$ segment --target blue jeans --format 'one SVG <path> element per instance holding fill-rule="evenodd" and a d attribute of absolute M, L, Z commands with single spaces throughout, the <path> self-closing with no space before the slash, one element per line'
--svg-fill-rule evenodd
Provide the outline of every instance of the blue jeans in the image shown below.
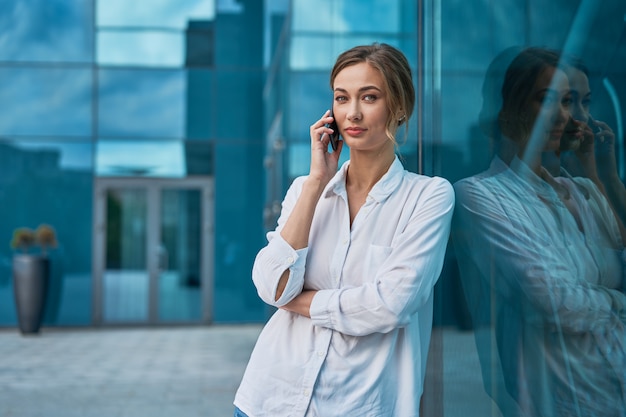
<path fill-rule="evenodd" d="M 239 409 L 240 408 L 235 407 L 234 416 L 235 417 L 248 417 L 247 414 L 246 414 Z"/>

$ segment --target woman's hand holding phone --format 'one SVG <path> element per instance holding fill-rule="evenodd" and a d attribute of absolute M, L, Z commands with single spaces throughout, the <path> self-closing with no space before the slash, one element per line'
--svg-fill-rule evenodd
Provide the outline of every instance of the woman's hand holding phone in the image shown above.
<path fill-rule="evenodd" d="M 332 133 L 329 133 L 329 139 L 331 147 L 333 150 L 333 152 L 337 151 L 338 145 L 338 144 L 340 140 L 339 130 L 336 121 L 334 120 L 334 116 L 333 111 L 331 106 L 329 117 L 333 117 L 333 121 L 330 123 L 326 123 L 324 127 L 332 129 Z"/>
<path fill-rule="evenodd" d="M 592 129 L 596 138 L 595 143 L 596 147 L 595 151 L 598 162 L 598 167 L 604 175 L 618 175 L 617 170 L 615 150 L 615 134 L 608 124 L 601 121 L 594 120 L 590 115 L 589 117 L 588 124 Z"/>
<path fill-rule="evenodd" d="M 343 141 L 338 141 L 336 150 L 331 153 L 327 152 L 330 141 L 330 135 L 338 131 L 335 124 L 335 129 L 328 127 L 333 125 L 334 119 L 331 115 L 331 111 L 327 110 L 324 114 L 317 122 L 312 125 L 310 129 L 311 143 L 311 158 L 310 177 L 319 179 L 327 183 L 336 173 L 338 166 L 338 161 L 343 145 Z"/>

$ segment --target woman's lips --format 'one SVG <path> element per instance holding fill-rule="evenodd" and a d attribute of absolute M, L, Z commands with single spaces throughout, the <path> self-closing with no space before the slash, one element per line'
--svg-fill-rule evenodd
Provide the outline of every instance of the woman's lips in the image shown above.
<path fill-rule="evenodd" d="M 345 131 L 346 133 L 352 136 L 356 136 L 359 135 L 365 131 L 365 129 L 356 127 L 349 127 L 345 129 Z"/>

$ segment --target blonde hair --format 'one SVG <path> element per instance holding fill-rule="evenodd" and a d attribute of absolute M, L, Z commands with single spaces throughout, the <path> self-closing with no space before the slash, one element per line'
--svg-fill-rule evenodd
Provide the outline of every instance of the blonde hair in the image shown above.
<path fill-rule="evenodd" d="M 396 48 L 384 43 L 374 43 L 370 45 L 356 46 L 340 54 L 330 74 L 330 82 L 331 90 L 334 86 L 334 81 L 339 72 L 347 67 L 361 63 L 367 63 L 380 72 L 384 81 L 384 85 L 387 95 L 387 105 L 389 113 L 386 123 L 386 136 L 398 147 L 395 135 L 397 130 L 400 126 L 405 125 L 405 141 L 408 135 L 408 122 L 415 106 L 415 93 L 410 66 L 404 54 Z"/>

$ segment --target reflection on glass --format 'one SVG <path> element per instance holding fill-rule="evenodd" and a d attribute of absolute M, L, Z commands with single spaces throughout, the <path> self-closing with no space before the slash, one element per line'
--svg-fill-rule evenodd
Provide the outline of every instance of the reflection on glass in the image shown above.
<path fill-rule="evenodd" d="M 293 8 L 293 29 L 301 31 L 332 32 L 336 33 L 361 32 L 378 33 L 383 32 L 401 32 L 402 2 L 398 1 L 378 0 L 363 1 L 359 0 L 345 0 L 341 1 L 331 0 L 305 0 L 303 1 L 292 2 Z M 372 26 L 372 16 L 376 16 L 376 24 Z M 316 16 L 315 20 L 310 18 Z"/>
<path fill-rule="evenodd" d="M 5 135 L 72 136 L 87 136 L 91 135 L 92 73 L 90 69 L 48 68 L 12 68 L 0 68 L 0 77 L 2 84 L 0 91 L 0 103 L 2 107 L 0 114 L 0 135 Z"/>
<path fill-rule="evenodd" d="M 92 27 L 92 17 L 93 13 L 91 1 L 45 0 L 3 0 L 0 9 L 0 61 L 59 62 L 90 62 L 93 56 Z"/>
<path fill-rule="evenodd" d="M 97 62 L 101 65 L 131 65 L 165 67 L 181 67 L 184 62 L 184 40 L 182 32 L 149 31 L 99 31 L 97 41 Z"/>
<path fill-rule="evenodd" d="M 91 168 L 91 141 L 64 142 L 15 140 L 0 142 L 0 237 L 10 237 L 16 227 L 36 227 L 43 222 L 53 225 L 57 233 L 58 247 L 50 252 L 51 262 L 51 275 L 48 284 L 49 297 L 44 319 L 46 323 L 57 325 L 77 324 L 88 325 L 91 319 L 91 247 L 93 178 Z M 0 323 L 13 326 L 15 314 L 12 293 L 10 260 L 13 253 L 8 243 L 0 245 Z"/>
<path fill-rule="evenodd" d="M 93 145 L 91 141 L 59 142 L 24 141 L 20 140 L 12 143 L 15 148 L 28 152 L 32 155 L 37 154 L 45 154 L 50 155 L 51 161 L 53 161 L 54 167 L 60 171 L 78 171 L 91 172 L 93 164 L 92 163 Z M 38 163 L 40 169 L 48 164 Z"/>
<path fill-rule="evenodd" d="M 182 190 L 172 189 L 162 191 L 161 222 L 161 244 L 159 248 L 159 320 L 168 321 L 196 321 L 201 319 L 201 288 L 202 284 L 200 263 L 201 241 L 201 190 Z"/>
<path fill-rule="evenodd" d="M 187 176 L 206 176 L 214 174 L 214 162 L 213 158 L 214 152 L 213 142 L 194 142 L 188 141 L 184 143 L 185 149 L 185 161 L 187 169 Z"/>
<path fill-rule="evenodd" d="M 188 20 L 213 20 L 215 16 L 215 0 L 158 0 L 129 2 L 125 0 L 97 0 L 97 27 L 167 28 L 178 29 L 186 28 Z"/>
<path fill-rule="evenodd" d="M 337 37 L 313 35 L 296 35 L 291 38 L 290 59 L 290 68 L 294 70 L 304 70 L 319 69 L 330 70 L 337 56 L 345 50 L 356 45 L 363 44 L 369 44 L 375 42 L 387 43 L 395 46 L 399 46 L 397 36 L 384 36 L 370 35 Z"/>
<path fill-rule="evenodd" d="M 98 131 L 100 136 L 115 137 L 125 137 L 182 138 L 185 130 L 185 117 L 186 87 L 184 71 L 180 70 L 142 70 L 102 69 L 99 73 L 99 84 Z"/>
<path fill-rule="evenodd" d="M 184 143 L 180 141 L 157 141 L 159 142 L 102 140 L 97 143 L 96 150 L 96 176 L 135 176 L 158 177 L 185 177 L 187 172 L 185 156 Z"/>
<path fill-rule="evenodd" d="M 565 63 L 558 52 L 543 48 L 508 48 L 496 57 L 488 69 L 483 90 L 483 106 L 480 113 L 480 127 L 491 139 L 496 152 L 488 169 L 476 175 L 455 182 L 456 206 L 452 232 L 467 300 L 476 329 L 476 341 L 484 374 L 495 379 L 484 379 L 485 387 L 505 415 L 578 416 L 621 416 L 626 408 L 626 325 L 624 283 L 624 244 L 626 231 L 599 176 L 602 154 L 592 148 L 603 141 L 611 147 L 613 134 L 606 124 L 592 121 L 585 111 L 576 114 L 572 98 L 575 87 L 588 89 L 587 82 L 575 82 L 584 74 L 568 58 Z M 559 158 L 566 149 L 577 151 L 575 157 L 581 168 L 580 175 L 572 177 Z M 626 187 L 619 181 L 619 194 L 626 197 Z M 595 133 L 590 126 L 601 127 Z"/>
<path fill-rule="evenodd" d="M 108 322 L 129 322 L 146 320 L 148 316 L 149 282 L 146 261 L 147 211 L 146 191 L 142 189 L 109 189 L 106 195 L 106 254 L 105 271 L 103 279 L 103 308 L 104 320 Z"/>

